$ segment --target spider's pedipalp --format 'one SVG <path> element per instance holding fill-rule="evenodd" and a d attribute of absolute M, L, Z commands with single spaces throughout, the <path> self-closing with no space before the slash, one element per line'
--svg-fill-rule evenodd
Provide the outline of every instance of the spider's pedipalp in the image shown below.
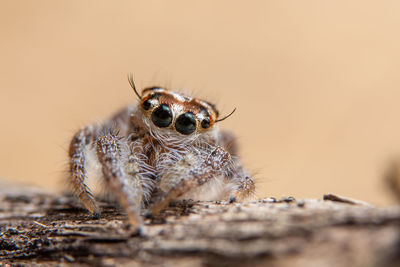
<path fill-rule="evenodd" d="M 195 188 L 203 185 L 208 182 L 213 178 L 221 175 L 230 161 L 230 154 L 219 146 L 214 148 L 214 150 L 206 156 L 196 153 L 191 152 L 186 154 L 186 155 L 167 169 L 165 170 L 161 179 L 160 187 L 163 193 L 151 208 L 151 214 L 157 214 L 172 201 L 186 194 Z"/>

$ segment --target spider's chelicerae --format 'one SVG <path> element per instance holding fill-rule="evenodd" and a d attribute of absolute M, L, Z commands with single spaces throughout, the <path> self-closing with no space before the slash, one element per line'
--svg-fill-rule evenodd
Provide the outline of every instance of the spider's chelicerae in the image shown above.
<path fill-rule="evenodd" d="M 242 165 L 237 155 L 237 147 L 234 137 L 231 133 L 218 130 L 216 123 L 226 118 L 219 119 L 219 113 L 213 104 L 159 87 L 146 88 L 139 94 L 136 89 L 132 77 L 129 77 L 130 84 L 140 100 L 138 105 L 127 107 L 103 124 L 87 126 L 76 133 L 71 142 L 69 150 L 70 162 L 70 179 L 74 192 L 93 215 L 100 215 L 100 210 L 87 184 L 87 166 L 95 164 L 101 166 L 101 175 L 108 190 L 113 194 L 127 214 L 130 223 L 134 228 L 141 225 L 140 209 L 148 208 L 149 214 L 157 214 L 173 200 L 182 199 L 205 200 L 243 200 L 254 192 L 254 182 Z"/>

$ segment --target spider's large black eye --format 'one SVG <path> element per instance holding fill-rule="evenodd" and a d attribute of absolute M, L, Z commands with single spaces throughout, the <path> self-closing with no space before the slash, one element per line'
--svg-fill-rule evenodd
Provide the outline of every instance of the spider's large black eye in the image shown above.
<path fill-rule="evenodd" d="M 164 104 L 162 104 L 153 111 L 152 116 L 152 120 L 155 125 L 161 128 L 167 127 L 171 124 L 173 116 L 172 112 L 168 105 Z"/>
<path fill-rule="evenodd" d="M 190 111 L 179 116 L 176 121 L 175 126 L 176 130 L 180 133 L 186 135 L 188 135 L 192 133 L 196 130 L 196 121 L 194 115 Z"/>

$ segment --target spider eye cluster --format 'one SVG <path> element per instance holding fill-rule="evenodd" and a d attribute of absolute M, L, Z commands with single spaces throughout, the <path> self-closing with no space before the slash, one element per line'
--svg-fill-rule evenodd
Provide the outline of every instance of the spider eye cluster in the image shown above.
<path fill-rule="evenodd" d="M 165 104 L 163 104 L 154 109 L 151 115 L 152 122 L 157 126 L 161 128 L 165 128 L 170 126 L 173 120 L 173 114 L 169 106 Z M 196 125 L 197 127 L 196 119 L 195 115 L 190 112 L 186 112 L 186 113 L 179 115 L 175 122 L 174 128 L 180 133 L 184 135 L 189 135 L 196 131 Z"/>
<path fill-rule="evenodd" d="M 183 111 L 183 114 L 181 109 L 185 110 L 185 107 L 181 107 L 177 109 L 174 104 L 165 103 L 165 101 L 160 102 L 161 93 L 159 93 L 149 95 L 147 98 L 144 98 L 140 105 L 142 109 L 149 117 L 154 125 L 160 128 L 170 128 L 175 130 L 181 134 L 185 135 L 189 135 L 193 133 L 198 129 L 208 129 L 212 125 L 210 116 L 208 112 L 202 107 L 199 112 L 203 115 L 197 115 L 193 112 L 189 111 Z"/>

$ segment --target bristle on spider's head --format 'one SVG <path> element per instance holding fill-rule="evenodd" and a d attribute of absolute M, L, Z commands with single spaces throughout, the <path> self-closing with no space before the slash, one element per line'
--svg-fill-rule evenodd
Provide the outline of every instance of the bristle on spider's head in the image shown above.
<path fill-rule="evenodd" d="M 130 85 L 134 91 L 136 95 L 137 95 L 139 99 L 142 99 L 142 97 L 138 92 L 135 85 L 134 81 L 133 74 L 128 74 L 128 81 Z"/>

